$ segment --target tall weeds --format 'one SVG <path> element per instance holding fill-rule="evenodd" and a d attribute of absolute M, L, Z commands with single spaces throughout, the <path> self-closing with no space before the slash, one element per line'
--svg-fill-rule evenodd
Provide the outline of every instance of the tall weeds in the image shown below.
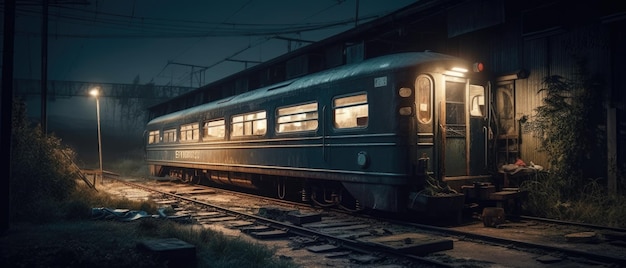
<path fill-rule="evenodd" d="M 533 121 L 526 123 L 525 127 L 540 139 L 542 147 L 549 157 L 549 171 L 535 177 L 522 183 L 521 187 L 529 191 L 526 209 L 534 215 L 558 219 L 625 227 L 626 213 L 621 206 L 626 200 L 623 196 L 609 196 L 606 186 L 607 167 L 606 146 L 606 136 L 603 119 L 605 118 L 602 95 L 604 83 L 595 75 L 590 75 L 587 69 L 585 60 L 578 59 L 571 79 L 556 75 L 546 77 L 543 83 L 545 87 L 539 90 L 538 93 L 545 93 L 544 104 L 536 108 L 536 114 Z"/>
<path fill-rule="evenodd" d="M 605 134 L 602 127 L 605 118 L 601 93 L 603 86 L 600 79 L 589 74 L 584 60 L 578 60 L 572 79 L 556 75 L 546 77 L 543 83 L 545 87 L 539 90 L 538 93 L 545 93 L 544 104 L 536 108 L 535 120 L 529 124 L 532 128 L 536 137 L 540 139 L 543 150 L 547 153 L 552 179 L 560 180 L 562 194 L 566 196 L 576 195 L 584 184 L 585 178 L 591 178 L 606 177 L 606 168 L 598 168 L 606 166 L 606 155 L 602 149 L 606 146 Z"/>
<path fill-rule="evenodd" d="M 24 265 L 24 267 L 48 267 L 49 262 L 67 263 L 66 267 L 161 267 L 159 263 L 141 258 L 134 249 L 136 241 L 144 239 L 165 238 L 174 237 L 196 245 L 198 254 L 197 267 L 297 267 L 291 261 L 274 258 L 275 251 L 262 245 L 256 245 L 240 239 L 229 237 L 219 232 L 206 229 L 200 229 L 196 226 L 178 224 L 162 219 L 145 218 L 131 223 L 89 221 L 92 207 L 122 208 L 143 211 L 156 216 L 158 209 L 154 203 L 149 201 L 134 201 L 123 198 L 116 198 L 103 192 L 96 191 L 80 181 L 76 170 L 72 168 L 71 158 L 76 156 L 73 151 L 62 145 L 61 140 L 50 134 L 43 133 L 40 127 L 31 125 L 26 118 L 25 106 L 17 100 L 14 105 L 12 132 L 10 191 L 10 221 L 16 223 L 38 223 L 38 226 L 51 226 L 53 232 L 70 232 L 72 237 L 71 241 L 51 241 L 56 246 L 65 247 L 85 241 L 85 245 L 97 247 L 95 251 L 81 249 L 74 257 L 69 259 L 57 254 L 48 254 L 39 248 L 25 250 L 28 255 L 23 262 L 41 265 Z M 140 174 L 142 165 L 136 161 L 124 160 L 119 163 L 125 173 Z M 96 229 L 92 232 L 84 234 L 80 231 L 88 227 Z M 80 260 L 79 264 L 72 263 Z"/>

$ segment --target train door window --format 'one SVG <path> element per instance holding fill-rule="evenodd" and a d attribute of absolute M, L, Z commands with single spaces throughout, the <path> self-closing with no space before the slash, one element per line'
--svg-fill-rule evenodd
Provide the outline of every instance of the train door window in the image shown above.
<path fill-rule="evenodd" d="M 160 142 L 160 131 L 158 130 L 154 131 L 150 131 L 149 133 L 148 140 L 148 144 L 152 144 Z"/>
<path fill-rule="evenodd" d="M 485 115 L 485 104 L 484 87 L 482 86 L 474 85 L 470 85 L 469 100 L 470 98 L 470 116 L 477 117 L 484 117 Z"/>
<path fill-rule="evenodd" d="M 318 102 L 310 103 L 287 107 L 279 108 L 277 111 L 277 131 L 280 133 L 295 132 L 316 130 L 318 126 Z"/>
<path fill-rule="evenodd" d="M 204 123 L 203 134 L 203 139 L 205 140 L 218 139 L 223 139 L 225 136 L 225 120 L 223 119 L 218 119 L 220 120 L 216 120 L 208 121 Z"/>
<path fill-rule="evenodd" d="M 419 122 L 423 124 L 427 124 L 431 122 L 433 116 L 432 107 L 432 103 L 433 83 L 430 77 L 422 75 L 417 78 L 415 82 L 416 93 L 417 99 L 417 118 Z"/>
<path fill-rule="evenodd" d="M 366 127 L 368 124 L 368 105 L 367 94 L 360 94 L 351 96 L 337 98 L 333 100 L 334 122 L 334 126 L 337 128 L 347 128 Z"/>
<path fill-rule="evenodd" d="M 517 131 L 515 117 L 515 99 L 514 83 L 511 81 L 506 81 L 505 83 L 499 84 L 496 93 L 496 113 L 498 117 L 498 132 L 503 135 L 516 135 Z"/>
<path fill-rule="evenodd" d="M 256 112 L 234 116 L 232 118 L 232 123 L 231 121 L 232 128 L 231 135 L 232 137 L 245 136 L 260 136 L 265 134 L 267 130 L 267 120 L 265 110 Z"/>
<path fill-rule="evenodd" d="M 164 130 L 163 133 L 163 141 L 166 142 L 175 142 L 176 140 L 176 129 L 171 129 L 167 130 Z"/>
<path fill-rule="evenodd" d="M 452 81 L 446 81 L 446 124 L 450 126 L 454 125 L 461 126 L 465 126 L 465 115 L 466 117 L 465 108 L 465 95 L 466 93 L 465 88 L 466 84 L 464 83 Z"/>
<path fill-rule="evenodd" d="M 199 140 L 199 124 L 197 123 L 193 123 L 191 124 L 181 125 L 180 128 L 180 141 L 195 141 Z"/>

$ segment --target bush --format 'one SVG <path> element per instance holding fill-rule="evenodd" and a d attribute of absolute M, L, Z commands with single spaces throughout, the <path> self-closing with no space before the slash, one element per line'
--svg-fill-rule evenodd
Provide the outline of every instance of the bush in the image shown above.
<path fill-rule="evenodd" d="M 112 221 L 103 222 L 90 220 L 92 207 L 120 208 L 144 211 L 153 215 L 158 213 L 158 207 L 151 201 L 134 201 L 123 198 L 115 198 L 105 192 L 99 192 L 89 187 L 80 180 L 77 167 L 73 163 L 74 152 L 62 145 L 60 139 L 42 132 L 40 126 L 31 126 L 26 119 L 25 105 L 15 101 L 14 106 L 12 133 L 10 191 L 10 220 L 18 229 L 25 230 L 12 233 L 16 241 L 6 242 L 13 248 L 18 241 L 27 245 L 22 248 L 18 246 L 16 252 L 1 252 L 0 265 L 31 267 L 47 267 L 51 266 L 80 267 L 166 267 L 167 265 L 146 257 L 135 250 L 135 241 L 157 237 L 163 238 L 175 237 L 196 245 L 199 249 L 198 258 L 199 267 L 295 267 L 290 261 L 274 258 L 275 251 L 262 246 L 251 244 L 239 239 L 234 239 L 220 233 L 187 225 L 182 225 L 160 219 L 146 218 L 138 222 L 124 223 Z M 138 161 L 125 160 L 119 163 L 128 173 L 139 172 L 141 166 Z M 49 224 L 35 224 L 36 228 L 30 228 L 29 222 Z"/>
<path fill-rule="evenodd" d="M 142 210 L 152 213 L 156 213 L 156 208 L 152 203 L 146 202 L 133 201 L 126 199 L 114 199 L 108 195 L 94 190 L 81 183 L 78 168 L 74 163 L 75 152 L 62 144 L 60 139 L 51 134 L 43 133 L 39 125 L 34 126 L 27 120 L 25 105 L 18 101 L 14 101 L 12 124 L 10 194 L 10 220 L 42 223 L 62 219 L 84 219 L 90 217 L 92 207 L 107 206 L 137 210 Z M 128 166 L 137 167 L 137 162 L 126 161 Z"/>
<path fill-rule="evenodd" d="M 626 214 L 621 205 L 625 201 L 626 197 L 608 194 L 612 191 L 624 191 L 624 177 L 621 172 L 625 165 L 617 166 L 618 182 L 620 189 L 608 189 L 608 181 L 594 178 L 606 178 L 608 174 L 606 169 L 597 167 L 607 167 L 606 146 L 607 140 L 604 123 L 604 113 L 602 95 L 605 85 L 600 75 L 590 73 L 587 69 L 586 59 L 577 58 L 577 63 L 574 67 L 571 79 L 556 75 L 545 77 L 543 83 L 545 87 L 537 91 L 545 93 L 544 104 L 537 107 L 534 120 L 526 123 L 526 127 L 541 141 L 541 148 L 548 154 L 549 172 L 523 183 L 521 187 L 529 191 L 528 199 L 525 205 L 528 212 L 536 216 L 565 220 L 623 227 L 626 219 Z"/>
<path fill-rule="evenodd" d="M 71 159 L 74 155 L 73 151 L 62 146 L 60 140 L 51 134 L 43 133 L 40 126 L 31 126 L 27 120 L 25 106 L 19 102 L 14 102 L 12 123 L 11 158 L 10 167 L 11 171 L 10 180 L 10 220 L 46 221 L 50 218 L 57 218 L 56 209 L 60 203 L 68 198 L 76 185 L 77 170 L 73 169 Z"/>
<path fill-rule="evenodd" d="M 606 170 L 596 168 L 606 162 L 606 153 L 602 154 L 606 145 L 606 134 L 601 126 L 605 117 L 603 113 L 601 94 L 604 84 L 598 75 L 590 75 L 586 67 L 586 61 L 579 58 L 574 69 L 574 79 L 569 79 L 556 75 L 545 77 L 543 83 L 546 87 L 541 89 L 537 93 L 545 92 L 544 104 L 535 109 L 537 113 L 534 122 L 527 123 L 541 142 L 541 147 L 548 155 L 550 172 L 554 174 L 553 178 L 561 180 L 563 184 L 560 190 L 563 195 L 577 195 L 585 182 L 585 178 L 606 177 Z"/>

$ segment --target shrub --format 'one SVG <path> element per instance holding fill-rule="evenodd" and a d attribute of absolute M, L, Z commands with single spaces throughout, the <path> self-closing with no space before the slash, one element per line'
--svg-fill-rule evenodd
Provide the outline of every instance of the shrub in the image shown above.
<path fill-rule="evenodd" d="M 606 117 L 603 113 L 601 94 L 603 86 L 602 80 L 589 74 L 584 60 L 579 59 L 576 66 L 573 79 L 569 79 L 556 75 L 546 77 L 542 83 L 546 86 L 537 92 L 545 92 L 544 104 L 536 108 L 535 121 L 530 123 L 536 136 L 540 138 L 542 147 L 549 156 L 550 172 L 554 174 L 551 179 L 562 180 L 561 190 L 563 195 L 576 195 L 585 183 L 585 178 L 593 178 L 606 176 L 606 170 L 596 168 L 606 161 L 606 154 L 602 153 L 605 143 L 605 134 L 601 129 L 602 119 Z"/>
<path fill-rule="evenodd" d="M 42 132 L 40 126 L 32 126 L 26 119 L 25 105 L 16 101 L 14 105 L 12 132 L 10 191 L 10 221 L 15 222 L 51 223 L 38 225 L 45 230 L 38 234 L 42 238 L 34 238 L 28 233 L 34 248 L 20 251 L 0 261 L 0 264 L 19 264 L 25 267 L 47 267 L 51 266 L 86 267 L 167 267 L 162 263 L 155 263 L 154 259 L 146 258 L 135 250 L 134 241 L 157 237 L 175 237 L 197 245 L 200 250 L 198 258 L 199 267 L 295 267 L 291 262 L 273 257 L 274 250 L 238 239 L 234 239 L 217 232 L 178 224 L 161 219 L 145 218 L 138 223 L 102 222 L 90 221 L 92 207 L 120 208 L 145 211 L 150 214 L 157 214 L 157 206 L 151 201 L 135 201 L 124 198 L 116 198 L 104 192 L 100 192 L 90 188 L 79 180 L 78 171 L 73 163 L 74 152 L 62 145 L 60 139 Z M 138 162 L 124 161 L 120 165 L 128 167 L 129 172 L 138 170 Z M 16 226 L 26 226 L 29 224 L 19 224 Z"/>
<path fill-rule="evenodd" d="M 541 147 L 549 157 L 549 172 L 523 183 L 521 187 L 530 191 L 525 207 L 529 213 L 536 216 L 614 226 L 624 225 L 626 214 L 621 206 L 626 198 L 622 196 L 610 195 L 605 179 L 598 179 L 607 177 L 607 169 L 597 167 L 606 167 L 607 159 L 605 150 L 606 144 L 606 134 L 603 119 L 607 117 L 604 113 L 602 95 L 604 84 L 600 76 L 590 74 L 586 67 L 586 61 L 578 58 L 571 79 L 556 75 L 545 77 L 543 84 L 546 86 L 537 92 L 545 92 L 544 104 L 536 108 L 536 114 L 533 121 L 525 124 L 541 142 Z M 625 166 L 621 164 L 616 172 L 619 176 L 618 185 L 624 190 L 625 179 L 621 172 Z"/>
<path fill-rule="evenodd" d="M 47 221 L 49 217 L 54 218 L 59 215 L 55 215 L 56 206 L 69 197 L 76 184 L 77 170 L 72 169 L 71 159 L 74 155 L 73 151 L 62 146 L 61 141 L 52 134 L 43 133 L 40 126 L 31 126 L 26 117 L 25 104 L 14 101 L 12 124 L 11 157 L 10 166 L 11 172 L 9 185 L 10 189 L 10 220 Z"/>

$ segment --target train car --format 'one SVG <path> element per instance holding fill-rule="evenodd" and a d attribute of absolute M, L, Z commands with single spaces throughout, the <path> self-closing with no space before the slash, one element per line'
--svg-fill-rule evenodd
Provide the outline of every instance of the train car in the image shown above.
<path fill-rule="evenodd" d="M 479 66 L 448 55 L 426 51 L 401 53 L 383 56 L 319 72 L 154 118 L 147 124 L 146 155 L 151 174 L 157 176 L 175 176 L 187 180 L 201 180 L 251 189 L 272 189 L 279 197 L 296 196 L 324 205 L 339 205 L 354 209 L 370 209 L 391 212 L 411 211 L 411 197 L 424 188 L 426 178 L 433 177 L 440 180 L 468 179 L 490 175 L 487 168 L 489 136 L 488 89 L 484 84 L 474 82 L 474 69 Z"/>

